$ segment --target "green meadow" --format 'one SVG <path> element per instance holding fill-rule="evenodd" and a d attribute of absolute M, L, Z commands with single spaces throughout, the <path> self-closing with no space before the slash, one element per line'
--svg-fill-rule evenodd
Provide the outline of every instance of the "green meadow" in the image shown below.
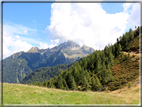
<path fill-rule="evenodd" d="M 29 85 L 15 84 L 4 83 L 3 86 L 3 102 L 4 106 L 6 104 L 139 104 L 139 85 L 134 86 L 128 89 L 124 89 L 108 92 L 96 92 L 88 91 L 84 92 L 76 91 L 67 91 L 56 89 L 41 87 Z"/>

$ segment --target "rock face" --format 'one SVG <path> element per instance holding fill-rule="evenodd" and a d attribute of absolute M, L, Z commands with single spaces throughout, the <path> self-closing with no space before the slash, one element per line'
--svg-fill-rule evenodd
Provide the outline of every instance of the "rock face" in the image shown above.
<path fill-rule="evenodd" d="M 3 64 L 3 82 L 14 83 L 16 83 L 22 80 L 25 76 L 29 74 L 33 71 L 39 68 L 44 67 L 49 67 L 61 64 L 68 64 L 72 63 L 77 60 L 85 56 L 86 56 L 94 51 L 94 49 L 86 46 L 81 47 L 73 41 L 69 40 L 69 41 L 62 43 L 58 46 L 56 46 L 50 49 L 40 49 L 37 47 L 32 47 L 29 51 L 25 52 L 19 52 L 12 55 L 4 59 Z"/>
<path fill-rule="evenodd" d="M 40 49 L 37 47 L 33 47 L 27 52 L 31 53 L 30 52 L 32 53 L 39 52 Z"/>

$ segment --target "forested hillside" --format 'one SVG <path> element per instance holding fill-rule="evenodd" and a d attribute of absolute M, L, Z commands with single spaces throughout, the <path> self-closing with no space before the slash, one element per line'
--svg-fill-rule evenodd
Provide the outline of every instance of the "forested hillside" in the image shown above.
<path fill-rule="evenodd" d="M 139 29 L 142 27 L 138 27 L 134 32 L 131 28 L 128 33 L 127 31 L 122 37 L 118 38 L 117 37 L 117 42 L 113 45 L 109 45 L 104 48 L 104 50 L 100 51 L 101 50 L 96 51 L 79 61 L 78 61 L 67 70 L 63 71 L 61 71 L 59 75 L 47 81 L 42 82 L 31 83 L 31 84 L 43 86 L 51 88 L 55 88 L 67 90 L 79 90 L 83 91 L 85 90 L 100 91 L 106 89 L 111 90 L 115 90 L 121 88 L 126 84 L 131 81 L 137 78 L 138 78 L 139 74 L 139 57 L 135 56 L 136 55 L 130 56 L 130 52 L 137 51 L 138 53 L 139 47 Z M 128 54 L 125 54 L 124 51 L 128 51 Z"/>
<path fill-rule="evenodd" d="M 33 82 L 42 82 L 46 80 L 49 80 L 55 76 L 58 76 L 61 70 L 64 70 L 69 68 L 72 64 L 60 64 L 62 65 L 58 65 L 51 67 L 43 67 L 38 69 L 34 71 L 30 74 L 25 77 L 21 82 L 20 80 L 20 83 L 27 84 Z"/>

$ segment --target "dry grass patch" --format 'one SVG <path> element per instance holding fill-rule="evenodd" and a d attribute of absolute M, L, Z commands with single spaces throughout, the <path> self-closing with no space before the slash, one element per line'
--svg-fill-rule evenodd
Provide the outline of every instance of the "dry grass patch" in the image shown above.
<path fill-rule="evenodd" d="M 140 85 L 138 84 L 133 86 L 129 88 L 127 87 L 129 86 L 127 86 L 122 89 L 120 89 L 110 92 L 110 94 L 114 94 L 118 96 L 120 96 L 124 98 L 125 98 L 126 102 L 130 104 L 133 102 L 133 103 L 136 102 L 134 103 L 139 103 L 140 97 L 140 91 L 139 93 Z"/>

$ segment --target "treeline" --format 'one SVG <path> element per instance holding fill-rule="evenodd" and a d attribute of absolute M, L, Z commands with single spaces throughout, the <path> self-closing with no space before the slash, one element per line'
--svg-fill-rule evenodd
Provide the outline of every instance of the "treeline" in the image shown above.
<path fill-rule="evenodd" d="M 117 42 L 113 45 L 109 45 L 104 48 L 104 50 L 100 51 L 101 50 L 96 51 L 79 61 L 78 61 L 67 70 L 63 71 L 63 69 L 58 76 L 53 78 L 47 81 L 42 82 L 38 82 L 30 83 L 34 85 L 44 86 L 50 88 L 55 88 L 67 90 L 79 90 L 83 91 L 88 90 L 96 91 L 98 90 L 102 90 L 104 86 L 105 86 L 109 83 L 113 82 L 114 80 L 111 70 L 113 65 L 114 65 L 114 59 L 118 57 L 123 49 L 123 52 L 128 45 L 128 44 L 133 41 L 134 38 L 139 35 L 139 27 L 134 31 L 133 32 L 130 28 L 129 32 L 128 32 L 118 39 L 117 37 Z"/>

